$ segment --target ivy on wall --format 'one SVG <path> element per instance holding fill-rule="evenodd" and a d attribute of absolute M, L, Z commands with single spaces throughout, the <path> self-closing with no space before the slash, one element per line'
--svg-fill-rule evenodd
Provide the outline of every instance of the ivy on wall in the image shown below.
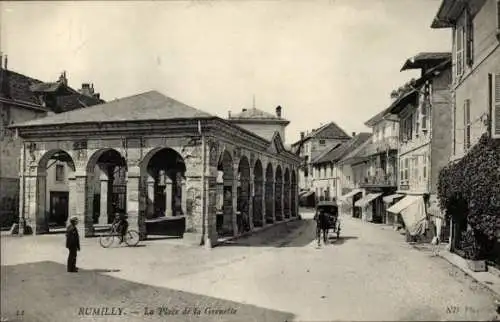
<path fill-rule="evenodd" d="M 497 233 L 500 229 L 500 142 L 491 139 L 486 132 L 466 155 L 458 162 L 445 167 L 439 172 L 438 187 L 438 193 L 441 210 L 458 222 L 465 219 L 472 229 L 465 239 L 471 241 L 470 234 L 474 235 L 474 242 L 487 243 L 497 238 Z M 480 250 L 474 246 L 475 254 L 467 257 L 477 257 Z"/>

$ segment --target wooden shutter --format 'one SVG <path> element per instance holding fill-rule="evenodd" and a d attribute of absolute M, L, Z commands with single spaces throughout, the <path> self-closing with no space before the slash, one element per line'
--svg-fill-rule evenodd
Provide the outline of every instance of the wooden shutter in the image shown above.
<path fill-rule="evenodd" d="M 499 38 L 500 40 L 500 0 L 497 0 L 497 38 Z"/>
<path fill-rule="evenodd" d="M 474 37 L 473 19 L 471 15 L 468 10 L 465 11 L 466 35 L 466 63 L 469 67 L 473 65 L 473 57 L 474 53 L 473 48 L 473 35 Z"/>
<path fill-rule="evenodd" d="M 456 67 L 456 75 L 460 77 L 463 73 L 464 45 L 464 30 L 463 26 L 458 26 L 455 32 L 456 38 L 455 42 L 456 46 L 455 51 L 456 49 L 456 64 L 455 69 Z"/>
<path fill-rule="evenodd" d="M 470 101 L 471 100 L 467 99 L 464 102 L 464 150 L 466 150 L 470 148 L 471 135 L 470 122 Z"/>
<path fill-rule="evenodd" d="M 500 73 L 496 73 L 491 76 L 491 109 L 492 107 L 491 115 L 491 126 L 492 124 L 491 134 L 493 138 L 500 139 Z"/>

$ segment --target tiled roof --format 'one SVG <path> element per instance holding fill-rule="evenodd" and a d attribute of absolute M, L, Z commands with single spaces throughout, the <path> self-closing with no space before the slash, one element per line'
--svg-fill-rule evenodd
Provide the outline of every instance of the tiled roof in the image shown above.
<path fill-rule="evenodd" d="M 361 132 L 349 140 L 343 143 L 339 146 L 333 146 L 332 148 L 328 149 L 323 153 L 317 157 L 311 162 L 314 164 L 329 162 L 335 162 L 339 160 L 370 138 L 372 134 L 365 132 Z"/>
<path fill-rule="evenodd" d="M 156 91 L 149 91 L 144 93 L 85 108 L 62 113 L 16 125 L 14 126 L 31 126 L 61 124 L 91 123 L 135 121 L 156 120 L 181 119 L 186 118 L 202 118 L 213 117 L 212 115 L 189 106 L 164 95 Z"/>
<path fill-rule="evenodd" d="M 340 160 L 339 159 L 339 164 L 346 164 L 353 163 L 357 161 L 362 160 L 365 158 L 365 153 L 366 149 L 370 146 L 371 142 L 371 135 L 369 138 L 357 147 L 347 154 Z"/>
<path fill-rule="evenodd" d="M 18 101 L 23 102 L 40 105 L 41 107 L 41 103 L 37 95 L 30 90 L 30 86 L 43 83 L 42 81 L 23 75 L 13 71 L 4 69 L 2 68 L 0 71 L 2 84 L 1 85 L 1 89 L 0 96 Z"/>
<path fill-rule="evenodd" d="M 292 145 L 293 146 L 299 144 L 308 140 L 312 138 L 325 139 L 350 139 L 351 137 L 341 128 L 334 122 L 330 122 L 314 130 L 303 138 Z"/>
<path fill-rule="evenodd" d="M 57 98 L 57 106 L 48 106 L 43 108 L 55 112 L 63 112 L 94 105 L 104 103 L 104 101 L 96 97 L 92 97 L 81 94 L 69 87 L 59 82 L 45 83 L 41 81 L 10 70 L 1 69 L 1 96 L 10 99 L 20 102 L 35 104 L 42 108 L 42 103 L 38 93 L 56 92 L 62 88 L 64 93 L 60 92 L 62 95 L 55 94 Z"/>
<path fill-rule="evenodd" d="M 426 64 L 434 62 L 438 64 L 442 61 L 447 60 L 452 58 L 451 52 L 422 52 L 410 58 L 406 61 L 401 69 L 403 71 L 409 69 L 417 69 L 422 68 Z"/>

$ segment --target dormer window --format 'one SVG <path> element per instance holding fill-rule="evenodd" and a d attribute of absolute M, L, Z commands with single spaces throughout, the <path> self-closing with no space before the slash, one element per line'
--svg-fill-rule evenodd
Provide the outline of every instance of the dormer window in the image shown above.
<path fill-rule="evenodd" d="M 325 139 L 320 139 L 319 142 L 320 145 L 323 146 L 327 143 L 326 142 Z"/>

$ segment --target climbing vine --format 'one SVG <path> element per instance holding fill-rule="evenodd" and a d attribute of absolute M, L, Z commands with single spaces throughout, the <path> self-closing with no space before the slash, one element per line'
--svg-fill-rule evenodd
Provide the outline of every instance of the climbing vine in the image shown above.
<path fill-rule="evenodd" d="M 463 238 L 462 243 L 472 243 L 472 239 L 476 243 L 490 243 L 497 237 L 497 233 L 500 229 L 500 144 L 485 133 L 476 145 L 458 162 L 447 166 L 440 171 L 438 182 L 438 191 L 440 207 L 446 214 L 458 222 L 465 218 L 472 231 Z M 467 257 L 477 257 L 481 247 L 474 246 L 475 254 Z"/>

